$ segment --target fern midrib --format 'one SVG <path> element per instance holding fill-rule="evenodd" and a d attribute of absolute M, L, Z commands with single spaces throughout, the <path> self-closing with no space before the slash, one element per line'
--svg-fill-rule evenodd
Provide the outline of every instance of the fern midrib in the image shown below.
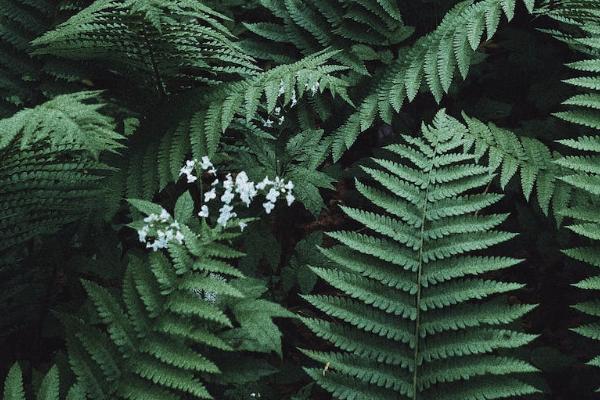
<path fill-rule="evenodd" d="M 420 307 L 421 299 L 421 291 L 422 287 L 421 283 L 423 263 L 424 234 L 425 230 L 426 217 L 429 203 L 428 199 L 428 195 L 431 184 L 431 180 L 434 168 L 433 167 L 433 160 L 437 154 L 438 148 L 438 143 L 436 140 L 436 146 L 432 155 L 430 158 L 429 172 L 427 178 L 424 196 L 424 203 L 421 224 L 420 236 L 419 259 L 419 263 L 417 273 L 417 290 L 415 304 L 416 302 L 415 333 L 415 341 L 413 373 L 413 400 L 418 400 L 418 363 L 420 347 L 420 323 L 421 311 Z"/>

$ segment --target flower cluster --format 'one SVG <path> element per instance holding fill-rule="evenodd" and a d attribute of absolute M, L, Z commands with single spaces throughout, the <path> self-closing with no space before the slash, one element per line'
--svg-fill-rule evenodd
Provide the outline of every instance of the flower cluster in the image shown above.
<path fill-rule="evenodd" d="M 230 221 L 238 216 L 233 203 L 237 200 L 249 207 L 255 198 L 260 194 L 265 194 L 267 201 L 262 204 L 267 214 L 271 213 L 280 197 L 285 199 L 289 207 L 296 200 L 293 194 L 294 184 L 290 181 L 286 182 L 278 176 L 273 181 L 266 177 L 259 183 L 251 182 L 246 172 L 241 171 L 234 178 L 232 174 L 227 174 L 222 182 L 217 178 L 212 182 L 210 189 L 203 194 L 203 203 L 198 214 L 202 218 L 207 218 L 211 215 L 209 205 L 217 199 L 221 201 L 217 223 L 225 228 Z M 196 160 L 186 161 L 186 165 L 182 169 L 181 175 L 187 175 L 189 182 L 194 182 L 196 177 L 192 173 L 192 169 L 197 165 Z M 202 158 L 201 168 L 216 176 L 216 171 L 207 156 Z M 241 220 L 239 227 L 244 230 L 247 224 Z"/>
<path fill-rule="evenodd" d="M 198 178 L 194 173 L 199 165 L 202 171 L 206 171 L 210 174 L 216 176 L 217 172 L 212 163 L 207 156 L 203 156 L 200 162 L 196 159 L 186 161 L 186 165 L 180 169 L 180 176 L 185 175 L 188 183 L 194 183 Z"/>
<path fill-rule="evenodd" d="M 152 248 L 154 252 L 162 249 L 167 248 L 169 243 L 176 242 L 179 244 L 183 244 L 184 236 L 181 230 L 179 223 L 172 218 L 169 212 L 164 209 L 163 208 L 160 214 L 151 214 L 144 219 L 145 225 L 137 231 L 138 235 L 139 241 L 146 244 L 146 248 Z M 155 240 L 148 240 L 151 236 Z"/>

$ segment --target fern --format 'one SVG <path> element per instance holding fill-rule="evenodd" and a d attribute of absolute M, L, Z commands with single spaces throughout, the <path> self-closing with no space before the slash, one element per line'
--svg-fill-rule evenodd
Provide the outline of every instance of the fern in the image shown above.
<path fill-rule="evenodd" d="M 11 368 L 9 372 L 4 385 L 4 391 L 3 400 L 26 400 L 23 383 L 22 371 L 16 362 Z M 57 367 L 55 366 L 50 369 L 41 382 L 35 398 L 37 400 L 59 400 L 60 391 L 59 384 L 59 376 Z M 85 393 L 80 386 L 74 384 L 68 391 L 64 400 L 85 400 Z"/>
<path fill-rule="evenodd" d="M 179 171 L 189 153 L 197 159 L 207 155 L 212 158 L 217 153 L 224 134 L 234 136 L 236 131 L 245 131 L 249 126 L 256 130 L 269 118 L 273 119 L 275 124 L 278 117 L 273 116 L 275 108 L 280 108 L 284 112 L 288 112 L 296 101 L 316 95 L 311 89 L 317 87 L 320 93 L 327 91 L 350 102 L 346 92 L 348 83 L 337 76 L 337 72 L 346 68 L 330 63 L 333 52 L 321 52 L 289 65 L 283 65 L 244 80 L 223 84 L 197 99 L 183 105 L 184 109 L 192 107 L 192 112 L 182 116 L 178 114 L 177 125 L 153 140 L 144 139 L 139 145 L 133 145 L 128 160 L 128 165 L 123 168 L 124 173 L 117 182 L 119 192 L 126 189 L 128 197 L 150 198 L 170 182 L 177 181 L 179 177 Z"/>
<path fill-rule="evenodd" d="M 556 179 L 559 174 L 559 170 L 554 162 L 554 156 L 548 148 L 539 140 L 526 137 L 517 137 L 514 133 L 498 127 L 491 123 L 485 124 L 477 120 L 463 115 L 467 123 L 467 128 L 459 128 L 467 142 L 469 148 L 474 145 L 474 151 L 478 158 L 487 154 L 487 162 L 492 173 L 500 169 L 500 183 L 503 189 L 518 172 L 520 176 L 520 182 L 524 196 L 528 200 L 535 186 L 539 206 L 547 214 L 551 200 L 554 199 L 554 207 L 556 212 L 568 202 L 569 190 Z"/>
<path fill-rule="evenodd" d="M 50 54 L 77 60 L 100 60 L 120 66 L 123 72 L 133 78 L 140 79 L 164 95 L 196 83 L 214 84 L 220 82 L 220 75 L 252 75 L 257 71 L 251 59 L 234 42 L 231 34 L 223 24 L 227 19 L 201 3 L 182 0 L 174 1 L 160 1 L 146 0 L 136 1 L 114 0 L 97 1 L 56 28 L 34 41 L 35 54 Z"/>
<path fill-rule="evenodd" d="M 334 160 L 338 160 L 341 156 L 356 140 L 359 134 L 372 126 L 377 116 L 381 117 L 386 123 L 390 123 L 394 111 L 398 112 L 406 99 L 413 101 L 425 81 L 427 90 L 431 92 L 437 102 L 441 101 L 443 95 L 448 92 L 457 72 L 465 79 L 474 55 L 483 40 L 490 40 L 497 30 L 502 14 L 509 22 L 514 17 L 516 0 L 485 0 L 477 2 L 469 0 L 458 4 L 446 14 L 437 28 L 432 32 L 420 38 L 407 50 L 401 53 L 397 60 L 388 68 L 378 82 L 374 90 L 365 97 L 355 113 L 350 116 L 345 124 L 335 132 L 332 152 Z M 523 0 L 530 13 L 534 6 L 534 1 Z"/>
<path fill-rule="evenodd" d="M 206 382 L 223 379 L 241 384 L 257 375 L 260 379 L 259 360 L 255 361 L 256 370 L 240 371 L 234 360 L 227 361 L 227 357 L 220 353 L 238 351 L 238 363 L 247 358 L 241 351 L 262 352 L 281 351 L 279 329 L 271 322 L 271 317 L 289 317 L 293 315 L 276 304 L 258 298 L 264 291 L 261 284 L 245 278 L 230 262 L 240 257 L 241 253 L 228 246 L 224 240 L 239 235 L 202 225 L 194 230 L 180 222 L 185 238 L 185 245 L 170 244 L 168 256 L 160 252 L 145 256 L 130 254 L 120 299 L 105 287 L 83 280 L 83 285 L 94 306 L 100 323 L 90 324 L 79 318 L 63 315 L 63 320 L 68 330 L 67 341 L 70 363 L 80 382 L 92 399 L 167 399 L 188 398 L 211 399 Z M 183 196 L 176 208 L 175 218 L 179 221 L 190 220 L 193 209 L 189 207 L 191 199 L 188 194 Z M 161 207 L 149 202 L 131 200 L 132 204 L 139 210 L 147 214 L 160 211 Z M 229 313 L 233 315 L 238 324 L 235 328 Z"/>
<path fill-rule="evenodd" d="M 119 142 L 121 136 L 115 132 L 114 120 L 98 112 L 101 107 L 96 92 L 81 92 L 70 95 L 59 96 L 33 109 L 24 110 L 7 119 L 0 120 L 0 158 L 2 162 L 0 168 L 0 252 L 37 235 L 56 232 L 65 224 L 81 218 L 89 213 L 94 204 L 92 200 L 102 193 L 100 180 L 108 167 L 96 159 L 102 151 L 116 151 L 122 146 Z"/>
<path fill-rule="evenodd" d="M 42 0 L 17 0 L 13 1 L 1 1 L 0 9 L 0 117 L 6 117 L 23 107 L 32 107 L 55 95 L 83 89 L 78 83 L 84 75 L 83 71 L 79 66 L 59 61 L 51 58 L 41 59 L 31 55 L 30 41 L 34 39 L 49 29 L 54 18 L 59 18 L 63 15 L 57 2 L 49 2 Z"/>
<path fill-rule="evenodd" d="M 341 294 L 304 296 L 308 302 L 332 319 L 305 318 L 304 322 L 315 334 L 331 343 L 338 350 L 329 352 L 304 350 L 309 357 L 326 366 L 324 371 L 310 367 L 307 372 L 317 383 L 339 399 L 485 399 L 521 396 L 537 392 L 533 386 L 521 380 L 520 374 L 536 371 L 534 367 L 512 355 L 510 350 L 529 343 L 535 336 L 518 332 L 510 324 L 534 307 L 527 305 L 510 305 L 499 295 L 522 288 L 523 285 L 485 278 L 483 274 L 507 268 L 519 263 L 518 259 L 477 254 L 516 235 L 494 229 L 506 219 L 506 214 L 481 215 L 481 210 L 499 201 L 500 194 L 471 192 L 485 185 L 492 179 L 487 168 L 474 163 L 475 156 L 464 151 L 469 143 L 456 129 L 457 122 L 441 112 L 436 117 L 432 126 L 423 126 L 421 138 L 404 136 L 404 143 L 388 146 L 388 150 L 403 160 L 403 164 L 387 159 L 375 159 L 376 168 L 363 167 L 364 171 L 381 185 L 383 189 L 357 182 L 358 191 L 381 210 L 371 211 L 342 207 L 346 215 L 370 230 L 362 233 L 343 231 L 328 234 L 342 244 L 321 251 L 338 266 L 334 268 L 312 267 L 313 271 Z"/>
<path fill-rule="evenodd" d="M 244 42 L 245 47 L 260 57 L 280 63 L 290 63 L 295 59 L 290 56 L 295 48 L 305 55 L 314 53 L 325 48 L 341 50 L 334 58 L 337 62 L 349 67 L 355 72 L 362 75 L 369 75 L 364 62 L 375 60 L 390 61 L 392 56 L 386 46 L 394 45 L 403 41 L 412 34 L 413 29 L 404 25 L 403 19 L 399 8 L 395 1 L 357 0 L 350 1 L 338 0 L 312 0 L 308 1 L 288 0 L 283 1 L 263 0 L 259 3 L 277 18 L 276 23 L 273 19 L 267 22 L 249 23 L 243 24 L 254 36 Z M 275 52 L 273 46 L 275 42 L 281 49 Z"/>
<path fill-rule="evenodd" d="M 564 120 L 584 127 L 584 129 L 593 131 L 592 135 L 587 135 L 572 139 L 561 140 L 558 142 L 574 151 L 574 155 L 565 156 L 555 162 L 569 172 L 560 179 L 576 190 L 578 201 L 563 211 L 565 216 L 573 219 L 573 223 L 568 228 L 582 238 L 583 244 L 579 247 L 566 250 L 563 252 L 573 259 L 590 265 L 595 268 L 600 267 L 600 217 L 596 211 L 600 208 L 600 87 L 600 26 L 600 17 L 598 13 L 597 2 L 566 2 L 565 6 L 555 11 L 561 20 L 571 23 L 582 19 L 586 21 L 585 36 L 572 40 L 587 49 L 587 53 L 595 55 L 594 57 L 568 64 L 569 67 L 586 75 L 565 80 L 567 83 L 585 91 L 566 100 L 563 104 L 570 108 L 566 111 L 557 112 L 554 115 Z M 581 289 L 595 292 L 595 298 L 575 305 L 575 309 L 592 317 L 600 317 L 600 304 L 597 299 L 597 294 L 600 289 L 598 274 L 596 273 L 574 285 Z M 594 321 L 573 329 L 577 333 L 597 341 L 600 340 L 600 323 Z M 595 356 L 589 364 L 600 368 L 600 356 Z"/>

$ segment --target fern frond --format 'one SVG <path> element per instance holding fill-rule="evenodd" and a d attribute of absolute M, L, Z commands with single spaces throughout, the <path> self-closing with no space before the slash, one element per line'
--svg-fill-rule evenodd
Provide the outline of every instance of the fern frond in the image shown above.
<path fill-rule="evenodd" d="M 226 18 L 201 3 L 181 0 L 170 2 L 110 0 L 102 0 L 94 3 L 51 31 L 33 41 L 36 54 L 48 54 L 78 60 L 100 60 L 121 67 L 124 73 L 134 79 L 140 79 L 163 94 L 187 87 L 195 83 L 215 84 L 221 81 L 221 76 L 251 75 L 257 72 L 251 57 L 247 56 L 234 41 L 232 35 L 223 24 Z"/>
<path fill-rule="evenodd" d="M 549 11 L 549 15 L 558 20 L 582 28 L 583 35 L 568 35 L 566 41 L 589 56 L 585 59 L 567 64 L 572 70 L 584 74 L 564 81 L 578 88 L 583 93 L 575 95 L 564 102 L 568 110 L 555 113 L 554 115 L 568 122 L 582 126 L 584 130 L 593 132 L 571 139 L 557 141 L 573 151 L 573 155 L 566 155 L 555 162 L 568 172 L 559 178 L 576 191 L 578 200 L 561 212 L 573 222 L 568 228 L 581 238 L 582 243 L 578 247 L 564 250 L 565 254 L 571 258 L 595 268 L 600 267 L 600 217 L 597 211 L 600 206 L 600 86 L 600 18 L 597 1 L 579 0 L 570 0 L 561 3 Z M 572 306 L 589 317 L 593 321 L 572 330 L 592 340 L 600 341 L 600 327 L 595 319 L 600 316 L 600 305 L 595 298 Z M 580 289 L 596 293 L 596 298 L 600 287 L 598 283 L 598 275 L 596 271 L 591 276 L 574 285 Z M 596 355 L 588 364 L 598 367 L 600 364 Z"/>
<path fill-rule="evenodd" d="M 96 159 L 101 152 L 115 152 L 122 146 L 120 142 L 121 136 L 115 132 L 114 120 L 98 112 L 102 106 L 96 92 L 82 92 L 58 97 L 33 109 L 24 110 L 7 119 L 0 120 L 0 157 L 2 161 L 0 168 L 0 243 L 0 251 L 4 250 L 38 235 L 57 231 L 65 224 L 79 219 L 88 214 L 95 198 L 104 192 L 99 181 L 109 168 Z"/>
<path fill-rule="evenodd" d="M 456 75 L 460 74 L 464 80 L 467 76 L 470 65 L 477 50 L 482 43 L 491 39 L 497 30 L 503 15 L 510 22 L 514 15 L 516 0 L 486 0 L 478 1 L 468 0 L 459 3 L 448 12 L 435 30 L 417 40 L 407 51 L 403 52 L 393 64 L 389 66 L 372 92 L 364 98 L 357 111 L 351 115 L 346 123 L 335 132 L 332 151 L 334 160 L 338 160 L 341 156 L 356 140 L 360 133 L 371 127 L 378 116 L 386 123 L 390 123 L 394 111 L 398 112 L 406 99 L 412 102 L 426 81 L 426 90 L 430 92 L 438 103 L 449 89 Z M 525 1 L 528 11 L 533 11 L 533 2 Z"/>
<path fill-rule="evenodd" d="M 68 344 L 70 362 L 79 382 L 90 394 L 92 399 L 173 399 L 184 398 L 211 399 L 211 383 L 219 380 L 219 376 L 239 367 L 223 361 L 223 353 L 235 351 L 243 358 L 243 351 L 258 353 L 281 352 L 280 332 L 271 319 L 275 317 L 292 317 L 293 315 L 279 305 L 257 298 L 262 294 L 261 285 L 245 277 L 229 263 L 240 257 L 240 253 L 230 247 L 223 239 L 227 235 L 221 228 L 211 229 L 204 225 L 195 232 L 181 222 L 186 237 L 185 245 L 170 244 L 167 254 L 156 252 L 146 256 L 130 254 L 120 298 L 110 290 L 92 282 L 84 281 L 83 285 L 101 322 L 92 324 L 93 315 L 89 321 L 69 316 L 61 316 L 69 337 Z M 130 200 L 131 205 L 147 215 L 162 208 L 148 201 Z M 178 220 L 185 220 L 184 212 L 191 215 L 194 210 L 179 208 L 175 211 Z"/>
<path fill-rule="evenodd" d="M 262 7 L 277 18 L 262 22 L 243 24 L 252 35 L 243 45 L 248 49 L 255 50 L 270 45 L 269 52 L 259 52 L 259 58 L 287 63 L 296 49 L 305 56 L 327 48 L 340 51 L 333 56 L 335 61 L 362 75 L 369 74 L 364 62 L 378 59 L 384 61 L 390 56 L 386 51 L 386 46 L 397 44 L 407 39 L 412 33 L 414 29 L 405 25 L 398 6 L 395 1 L 369 0 L 312 0 L 308 1 L 288 0 L 281 2 L 270 0 L 260 0 Z M 275 44 L 287 51 L 272 51 Z"/>
<path fill-rule="evenodd" d="M 384 158 L 373 160 L 379 167 L 363 169 L 378 185 L 357 183 L 358 191 L 377 207 L 372 211 L 343 207 L 346 216 L 364 226 L 363 233 L 335 232 L 328 234 L 341 244 L 322 251 L 337 266 L 333 267 L 312 267 L 313 271 L 336 290 L 334 295 L 307 295 L 305 299 L 329 317 L 328 321 L 305 317 L 304 322 L 318 336 L 328 341 L 337 349 L 327 352 L 304 351 L 308 357 L 326 366 L 325 370 L 307 369 L 308 374 L 335 398 L 347 399 L 360 397 L 382 399 L 456 399 L 513 398 L 539 391 L 521 379 L 522 374 L 537 370 L 509 351 L 527 344 L 536 336 L 512 330 L 510 324 L 534 307 L 509 305 L 501 294 L 520 289 L 522 285 L 485 278 L 484 274 L 513 266 L 520 261 L 509 257 L 485 257 L 477 253 L 510 239 L 514 234 L 494 229 L 505 220 L 506 215 L 483 215 L 480 211 L 500 200 L 501 196 L 490 194 L 469 194 L 491 182 L 490 168 L 482 168 L 475 163 L 475 155 L 468 152 L 471 144 L 467 136 L 453 128 L 459 122 L 439 112 L 431 126 L 423 126 L 420 138 L 404 136 L 404 143 L 386 148 L 402 160 L 400 164 Z"/>
<path fill-rule="evenodd" d="M 69 62 L 63 62 L 50 58 L 41 59 L 32 55 L 30 42 L 51 28 L 54 20 L 62 18 L 64 14 L 63 10 L 54 2 L 49 2 L 42 0 L 16 0 L 0 2 L 0 118 L 9 116 L 23 107 L 32 107 L 56 95 L 83 89 L 79 83 L 84 75 L 81 69 Z"/>

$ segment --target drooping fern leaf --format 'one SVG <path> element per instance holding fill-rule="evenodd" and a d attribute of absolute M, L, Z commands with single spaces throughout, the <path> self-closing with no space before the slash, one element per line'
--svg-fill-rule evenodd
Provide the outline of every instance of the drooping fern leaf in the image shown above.
<path fill-rule="evenodd" d="M 280 352 L 280 332 L 270 319 L 274 317 L 292 317 L 290 313 L 278 305 L 258 298 L 265 290 L 251 280 L 247 279 L 229 263 L 240 257 L 240 253 L 228 245 L 226 240 L 239 234 L 206 227 L 205 223 L 194 230 L 180 222 L 186 245 L 170 244 L 167 255 L 158 251 L 147 256 L 131 254 L 119 298 L 110 290 L 92 282 L 84 281 L 83 285 L 97 313 L 97 318 L 88 315 L 85 320 L 70 316 L 61 316 L 67 328 L 67 342 L 70 363 L 80 382 L 92 399 L 158 399 L 162 400 L 186 398 L 210 399 L 209 382 L 218 382 L 224 377 L 238 384 L 260 378 L 260 359 L 246 364 L 250 357 L 242 351 L 269 353 L 273 351 Z M 139 210 L 148 214 L 162 209 L 159 205 L 139 200 L 130 202 Z M 182 206 L 177 208 L 175 216 L 178 221 L 191 220 L 193 208 Z M 236 363 L 254 365 L 255 370 L 242 371 Z M 236 350 L 236 357 L 227 358 L 226 353 Z"/>
<path fill-rule="evenodd" d="M 99 101 L 97 92 L 82 92 L 60 96 L 33 109 L 24 110 L 7 119 L 0 120 L 0 217 L 0 252 L 40 234 L 56 232 L 65 224 L 76 220 L 90 213 L 90 209 L 94 209 L 95 198 L 103 193 L 99 182 L 108 167 L 96 159 L 101 152 L 114 152 L 119 149 L 121 136 L 115 132 L 114 120 L 98 112 L 102 105 Z"/>
<path fill-rule="evenodd" d="M 479 1 L 467 0 L 458 4 L 447 13 L 437 28 L 432 32 L 420 38 L 407 50 L 401 53 L 396 61 L 389 66 L 373 91 L 366 96 L 358 108 L 334 134 L 333 153 L 334 160 L 338 160 L 346 149 L 354 143 L 359 134 L 372 126 L 377 116 L 381 117 L 383 121 L 390 123 L 394 111 L 398 112 L 407 98 L 410 102 L 415 98 L 425 81 L 427 90 L 432 93 L 437 102 L 447 93 L 457 72 L 465 79 L 475 52 L 484 40 L 490 40 L 497 30 L 502 16 L 509 21 L 513 18 L 517 0 L 485 0 Z M 524 0 L 527 10 L 531 12 L 534 6 L 534 1 Z"/>
<path fill-rule="evenodd" d="M 226 18 L 199 2 L 182 0 L 168 1 L 143 0 L 137 1 L 114 0 L 97 1 L 56 28 L 33 42 L 37 54 L 50 54 L 77 60 L 101 60 L 120 67 L 124 74 L 147 83 L 151 87 L 164 94 L 187 87 L 195 83 L 215 84 L 228 75 L 252 75 L 256 70 L 251 58 L 236 45 L 231 34 L 223 24 Z"/>
<path fill-rule="evenodd" d="M 498 202 L 502 196 L 492 193 L 482 193 L 482 188 L 492 179 L 487 168 L 476 164 L 474 155 L 466 152 L 467 140 L 457 132 L 458 122 L 440 112 L 431 126 L 423 126 L 421 138 L 405 136 L 403 142 L 386 148 L 401 161 L 384 158 L 374 159 L 377 168 L 362 167 L 378 185 L 357 182 L 357 190 L 377 208 L 373 210 L 342 207 L 347 216 L 365 227 L 359 232 L 340 231 L 328 233 L 341 244 L 321 251 L 338 266 L 332 268 L 315 266 L 311 269 L 336 290 L 331 295 L 309 295 L 304 298 L 330 318 L 304 318 L 304 322 L 316 335 L 332 344 L 337 349 L 332 351 L 304 350 L 308 356 L 322 365 L 326 369 L 308 368 L 307 372 L 321 386 L 339 399 L 373 399 L 466 400 L 508 398 L 534 393 L 538 390 L 520 379 L 521 374 L 535 371 L 534 367 L 516 357 L 510 350 L 528 344 L 535 336 L 519 332 L 514 322 L 534 307 L 526 304 L 512 305 L 501 294 L 520 289 L 523 285 L 486 278 L 485 274 L 514 266 L 520 260 L 479 253 L 512 238 L 514 234 L 495 229 L 507 218 L 506 214 L 482 215 L 483 209 Z"/>

